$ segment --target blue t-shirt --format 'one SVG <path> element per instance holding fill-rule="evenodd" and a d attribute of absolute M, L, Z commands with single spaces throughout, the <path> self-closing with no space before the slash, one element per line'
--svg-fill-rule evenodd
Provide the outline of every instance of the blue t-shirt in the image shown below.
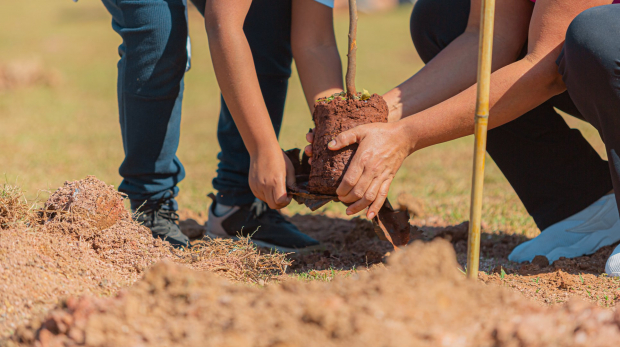
<path fill-rule="evenodd" d="M 331 8 L 335 7 L 334 6 L 334 0 L 315 0 L 315 1 L 325 5 Z"/>

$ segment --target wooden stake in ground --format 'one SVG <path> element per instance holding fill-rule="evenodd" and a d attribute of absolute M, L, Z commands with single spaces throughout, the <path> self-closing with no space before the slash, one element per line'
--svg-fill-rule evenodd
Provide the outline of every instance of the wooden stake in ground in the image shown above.
<path fill-rule="evenodd" d="M 480 251 L 480 237 L 482 202 L 488 121 L 489 113 L 489 100 L 494 19 L 495 0 L 482 0 L 481 17 L 478 61 L 477 94 L 475 121 L 475 139 L 473 173 L 471 198 L 467 261 L 467 278 L 477 279 L 478 275 Z"/>
<path fill-rule="evenodd" d="M 349 0 L 349 17 L 350 21 L 349 25 L 348 44 L 348 59 L 346 77 L 346 89 L 347 97 L 352 98 L 356 96 L 357 94 L 355 86 L 356 64 L 356 53 L 357 47 L 356 43 L 357 23 L 357 11 L 356 0 Z"/>

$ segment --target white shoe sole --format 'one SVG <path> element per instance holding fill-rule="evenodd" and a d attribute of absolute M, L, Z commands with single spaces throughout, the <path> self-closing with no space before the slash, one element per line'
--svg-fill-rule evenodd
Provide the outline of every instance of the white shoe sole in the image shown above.
<path fill-rule="evenodd" d="M 620 277 L 620 245 L 618 245 L 614 250 L 606 262 L 605 271 L 609 276 L 616 277 Z"/>

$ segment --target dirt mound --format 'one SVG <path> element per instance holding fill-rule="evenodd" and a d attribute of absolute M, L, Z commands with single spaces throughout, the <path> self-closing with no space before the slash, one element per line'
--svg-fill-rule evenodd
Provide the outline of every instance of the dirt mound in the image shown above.
<path fill-rule="evenodd" d="M 170 256 L 168 244 L 152 238 L 149 230 L 133 222 L 123 206 L 123 198 L 110 186 L 91 176 L 83 180 L 69 182 L 52 194 L 41 212 L 31 208 L 17 188 L 4 189 L 0 199 L 4 229 L 0 231 L 0 338 L 12 334 L 18 326 L 56 306 L 62 297 L 87 293 L 104 296 L 113 294 L 120 288 L 128 286 L 139 279 L 144 270 L 161 258 Z"/>
<path fill-rule="evenodd" d="M 195 272 L 168 262 L 158 264 L 146 273 L 144 279 L 112 299 L 69 299 L 63 308 L 53 311 L 38 329 L 22 330 L 18 335 L 24 345 L 51 346 L 171 346 L 215 345 L 220 346 L 390 346 L 401 345 L 432 346 L 614 346 L 620 338 L 620 314 L 581 302 L 573 302 L 561 308 L 545 308 L 504 289 L 469 281 L 457 270 L 452 247 L 446 241 L 435 241 L 428 244 L 417 243 L 391 257 L 387 268 L 328 283 L 289 281 L 263 288 L 234 285 L 206 273 Z"/>
<path fill-rule="evenodd" d="M 62 298 L 87 294 L 98 296 L 109 296 L 137 281 L 146 269 L 161 259 L 169 259 L 195 269 L 215 272 L 229 279 L 264 284 L 282 275 L 290 262 L 281 254 L 261 254 L 246 238 L 239 241 L 221 240 L 208 240 L 187 251 L 173 250 L 168 243 L 152 237 L 150 230 L 134 222 L 124 207 L 123 198 L 114 188 L 90 176 L 83 180 L 68 182 L 52 194 L 42 210 L 37 211 L 26 202 L 18 188 L 6 186 L 0 192 L 0 324 L 0 339 L 14 333 L 16 328 L 34 318 L 31 324 L 37 324 L 37 317 L 58 305 Z"/>

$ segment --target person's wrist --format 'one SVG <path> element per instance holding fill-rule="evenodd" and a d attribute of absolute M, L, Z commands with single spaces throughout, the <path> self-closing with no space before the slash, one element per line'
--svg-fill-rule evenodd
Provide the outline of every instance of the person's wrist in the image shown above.
<path fill-rule="evenodd" d="M 403 148 L 407 157 L 413 153 L 417 150 L 418 135 L 415 129 L 411 129 L 410 125 L 405 122 L 401 120 L 389 124 L 395 129 L 395 138 L 400 140 L 399 143 L 400 148 Z"/>
<path fill-rule="evenodd" d="M 282 150 L 276 140 L 275 144 L 271 142 L 266 142 L 261 144 L 257 144 L 253 151 L 248 151 L 250 155 L 251 159 L 255 160 L 259 158 L 264 158 L 270 160 L 274 158 L 282 157 Z"/>
<path fill-rule="evenodd" d="M 402 118 L 402 102 L 401 104 L 395 90 L 392 90 L 383 95 L 383 97 L 387 104 L 388 108 L 388 123 L 396 122 Z"/>

